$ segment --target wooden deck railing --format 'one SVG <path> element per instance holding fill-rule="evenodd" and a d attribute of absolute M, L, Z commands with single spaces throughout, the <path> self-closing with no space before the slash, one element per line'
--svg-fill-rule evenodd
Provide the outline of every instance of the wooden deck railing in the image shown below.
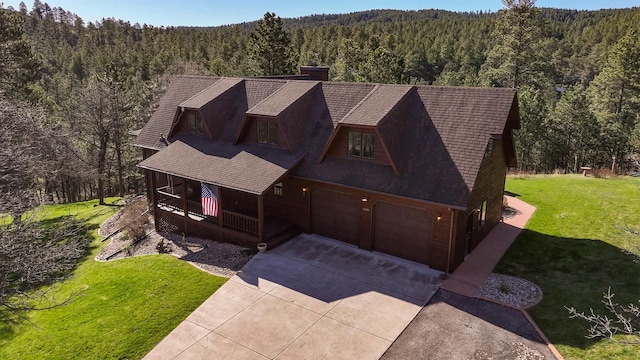
<path fill-rule="evenodd" d="M 258 219 L 253 217 L 229 211 L 222 210 L 223 220 L 223 226 L 255 235 L 258 235 Z"/>
<path fill-rule="evenodd" d="M 157 203 L 158 207 L 166 207 L 173 210 L 178 211 L 183 211 L 182 205 L 182 199 L 177 195 L 173 194 L 157 189 Z"/>
<path fill-rule="evenodd" d="M 201 202 L 197 201 L 189 200 L 187 200 L 188 212 L 189 215 L 194 215 L 194 216 L 202 218 L 204 221 L 216 224 L 218 224 L 218 217 L 214 216 L 207 215 L 203 215 Z"/>

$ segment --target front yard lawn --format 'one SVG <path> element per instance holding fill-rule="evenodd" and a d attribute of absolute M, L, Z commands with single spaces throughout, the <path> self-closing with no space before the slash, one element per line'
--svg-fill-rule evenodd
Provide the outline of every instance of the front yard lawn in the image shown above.
<path fill-rule="evenodd" d="M 49 217 L 54 218 L 69 215 L 76 215 L 92 225 L 94 238 L 90 253 L 74 272 L 74 277 L 55 290 L 57 295 L 62 298 L 70 294 L 77 294 L 71 303 L 50 310 L 34 311 L 28 314 L 28 320 L 17 325 L 0 324 L 0 359 L 137 359 L 142 357 L 224 283 L 227 279 L 210 275 L 170 255 L 157 255 L 131 258 L 105 263 L 98 262 L 93 259 L 103 245 L 96 233 L 99 224 L 119 209 L 114 206 L 94 206 L 98 201 L 80 203 L 50 206 L 46 210 Z M 110 203 L 116 199 L 107 199 Z"/>
<path fill-rule="evenodd" d="M 585 321 L 570 318 L 565 306 L 588 312 L 591 307 L 602 314 L 606 314 L 600 300 L 610 286 L 618 303 L 626 305 L 632 302 L 637 305 L 640 298 L 640 264 L 634 263 L 632 255 L 625 254 L 621 249 L 633 242 L 640 245 L 640 237 L 630 235 L 623 228 L 628 225 L 640 228 L 640 179 L 627 177 L 614 179 L 602 179 L 572 175 L 548 176 L 508 177 L 506 188 L 524 201 L 536 206 L 537 210 L 523 231 L 498 265 L 494 272 L 515 275 L 532 281 L 541 287 L 544 293 L 543 301 L 529 310 L 530 314 L 555 346 L 566 359 L 637 359 L 640 350 L 638 346 L 618 344 L 609 340 L 587 340 L 585 335 L 589 326 Z"/>

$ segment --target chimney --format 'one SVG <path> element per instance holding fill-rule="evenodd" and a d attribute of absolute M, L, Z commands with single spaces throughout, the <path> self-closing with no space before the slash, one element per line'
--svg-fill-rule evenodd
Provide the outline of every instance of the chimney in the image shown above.
<path fill-rule="evenodd" d="M 329 79 L 329 66 L 319 66 L 313 62 L 312 64 L 305 66 L 300 66 L 300 74 L 308 76 L 311 80 L 328 81 Z"/>

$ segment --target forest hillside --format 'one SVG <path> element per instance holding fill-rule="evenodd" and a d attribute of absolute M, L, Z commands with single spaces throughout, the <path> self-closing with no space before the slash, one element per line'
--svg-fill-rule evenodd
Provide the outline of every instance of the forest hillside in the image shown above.
<path fill-rule="evenodd" d="M 375 10 L 345 14 L 324 14 L 282 20 L 292 68 L 313 63 L 330 67 L 331 80 L 344 81 L 463 86 L 505 86 L 518 88 L 522 127 L 515 135 L 520 170 L 542 172 L 559 171 L 576 172 L 583 166 L 638 172 L 640 156 L 640 8 L 591 11 L 536 8 L 533 0 L 518 0 L 512 7 L 493 13 L 460 13 L 438 10 L 405 11 Z M 36 141 L 45 154 L 29 146 L 29 165 L 54 171 L 35 170 L 22 163 L 13 170 L 32 180 L 29 184 L 18 182 L 11 186 L 37 188 L 39 196 L 59 201 L 71 201 L 142 190 L 143 182 L 135 166 L 139 158 L 139 150 L 128 146 L 131 131 L 142 127 L 172 74 L 202 74 L 220 76 L 247 76 L 266 75 L 255 59 L 257 40 L 252 37 L 258 22 L 215 27 L 157 27 L 111 19 L 88 23 L 69 11 L 36 0 L 30 10 L 22 3 L 19 9 L 0 9 L 0 57 L 7 66 L 0 69 L 1 108 L 5 131 L 16 134 L 37 129 L 42 135 Z M 21 119 L 22 127 L 4 119 Z"/>

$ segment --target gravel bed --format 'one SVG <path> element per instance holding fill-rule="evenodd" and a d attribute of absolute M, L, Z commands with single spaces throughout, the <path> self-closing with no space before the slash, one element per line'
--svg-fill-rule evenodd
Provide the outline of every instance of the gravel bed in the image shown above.
<path fill-rule="evenodd" d="M 111 237 L 110 241 L 95 258 L 99 261 L 111 261 L 128 257 L 155 254 L 159 254 L 158 244 L 163 241 L 165 252 L 180 258 L 205 271 L 218 276 L 231 277 L 245 265 L 257 251 L 232 244 L 216 242 L 212 240 L 181 236 L 174 234 L 156 232 L 152 224 L 153 220 L 151 216 L 147 231 L 147 238 L 134 244 L 122 232 Z M 118 230 L 120 216 L 120 211 L 103 223 L 99 230 L 99 235 L 106 236 Z"/>
<path fill-rule="evenodd" d="M 487 298 L 497 302 L 517 308 L 524 309 L 531 307 L 541 301 L 543 295 L 541 289 L 533 283 L 527 280 L 507 275 L 492 273 L 478 291 L 478 297 Z"/>

